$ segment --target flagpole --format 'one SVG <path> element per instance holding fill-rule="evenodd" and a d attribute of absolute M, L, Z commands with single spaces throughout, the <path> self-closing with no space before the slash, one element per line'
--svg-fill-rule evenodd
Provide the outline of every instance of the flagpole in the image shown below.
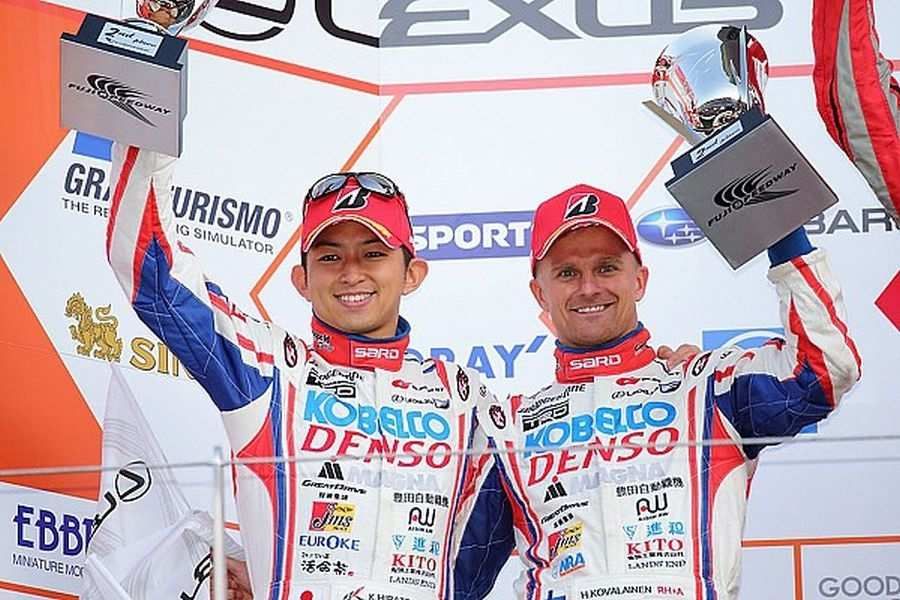
<path fill-rule="evenodd" d="M 213 543 L 213 575 L 214 591 L 213 600 L 226 600 L 226 563 L 224 546 L 225 526 L 225 486 L 224 467 L 225 463 L 221 446 L 216 446 L 214 450 L 214 497 L 213 516 L 214 520 Z"/>

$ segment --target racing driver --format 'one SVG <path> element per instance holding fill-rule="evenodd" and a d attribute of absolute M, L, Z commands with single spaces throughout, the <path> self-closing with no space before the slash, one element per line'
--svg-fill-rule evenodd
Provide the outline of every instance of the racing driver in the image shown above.
<path fill-rule="evenodd" d="M 648 269 L 643 265 L 630 215 L 619 197 L 586 185 L 577 185 L 542 203 L 533 217 L 531 290 L 540 306 L 550 314 L 557 333 L 556 380 L 530 396 L 517 395 L 489 407 L 481 422 L 499 449 L 525 448 L 524 453 L 502 452 L 497 455 L 502 481 L 512 507 L 516 546 L 526 568 L 516 582 L 517 597 L 537 600 L 611 598 L 622 600 L 736 600 L 739 588 L 742 532 L 749 486 L 762 446 L 744 438 L 791 436 L 829 414 L 860 375 L 860 357 L 848 334 L 841 292 L 830 271 L 824 251 L 812 248 L 802 227 L 771 247 L 768 279 L 775 284 L 786 336 L 754 349 L 725 348 L 699 354 L 678 370 L 668 368 L 649 344 L 650 334 L 638 319 L 636 305 L 647 289 Z M 496 549 L 483 564 L 482 577 L 491 581 L 505 559 Z M 478 548 L 480 531 L 470 527 L 462 544 Z"/>
<path fill-rule="evenodd" d="M 137 315 L 182 362 L 219 409 L 235 458 L 298 457 L 312 461 L 240 464 L 235 467 L 236 502 L 249 569 L 249 591 L 238 576 L 229 577 L 229 597 L 274 600 L 338 600 L 342 598 L 444 599 L 453 597 L 452 563 L 460 540 L 455 523 L 461 528 L 473 503 L 461 503 L 461 489 L 477 492 L 468 456 L 453 453 L 468 448 L 474 435 L 476 398 L 488 394 L 474 371 L 439 361 L 404 358 L 411 327 L 399 314 L 400 298 L 418 288 L 427 274 L 427 264 L 415 255 L 405 198 L 394 183 L 377 173 L 340 173 L 321 178 L 310 190 L 304 201 L 301 264 L 293 267 L 292 280 L 299 293 L 312 304 L 311 345 L 275 325 L 244 314 L 204 274 L 196 257 L 177 237 L 172 206 L 173 158 L 135 148 L 115 145 L 113 165 L 114 192 L 107 231 L 107 256 Z"/>

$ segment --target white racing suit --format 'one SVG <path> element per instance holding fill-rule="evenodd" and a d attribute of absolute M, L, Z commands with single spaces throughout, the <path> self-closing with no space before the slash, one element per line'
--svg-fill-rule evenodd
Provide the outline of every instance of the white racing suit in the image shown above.
<path fill-rule="evenodd" d="M 829 414 L 860 375 L 860 358 L 847 332 L 842 296 L 820 249 L 771 268 L 768 278 L 776 285 L 786 336 L 755 349 L 726 348 L 700 354 L 671 372 L 648 345 L 649 332 L 641 326 L 624 337 L 597 348 L 582 351 L 557 347 L 557 380 L 530 396 L 517 395 L 490 407 L 480 421 L 499 449 L 526 448 L 524 453 L 502 452 L 498 455 L 502 481 L 511 501 L 517 550 L 526 567 L 516 583 L 516 597 L 531 600 L 587 600 L 597 598 L 624 600 L 735 600 L 739 589 L 742 534 L 749 488 L 761 446 L 741 442 L 741 438 L 793 435 Z M 480 576 L 491 583 L 503 561 L 487 557 Z M 488 534 L 469 529 L 464 545 L 489 547 Z M 727 441 L 735 444 L 685 446 L 700 441 Z M 482 589 L 467 597 L 481 597 Z M 503 509 L 495 498 L 494 510 Z"/>
<path fill-rule="evenodd" d="M 113 160 L 114 191 L 108 228 L 107 255 L 138 316 L 178 357 L 220 410 L 234 457 L 300 457 L 310 462 L 240 465 L 234 470 L 238 515 L 256 600 L 331 600 L 385 598 L 396 600 L 433 600 L 453 597 L 452 564 L 464 525 L 476 490 L 469 458 L 449 453 L 469 448 L 474 436 L 476 398 L 487 394 L 476 373 L 451 364 L 403 358 L 410 327 L 401 319 L 397 337 L 387 340 L 372 340 L 342 333 L 314 320 L 312 348 L 275 325 L 246 316 L 204 275 L 196 258 L 175 235 L 172 205 L 173 158 L 116 145 Z M 335 462 L 333 456 L 364 458 Z"/>

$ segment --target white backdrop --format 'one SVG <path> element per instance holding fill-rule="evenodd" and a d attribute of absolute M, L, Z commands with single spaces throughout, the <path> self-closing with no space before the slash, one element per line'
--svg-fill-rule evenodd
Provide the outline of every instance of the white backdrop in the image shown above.
<path fill-rule="evenodd" d="M 751 20 L 775 67 L 767 95 L 768 109 L 838 193 L 841 203 L 808 229 L 814 244 L 827 249 L 845 290 L 850 326 L 863 358 L 864 377 L 837 412 L 812 437 L 900 434 L 900 398 L 891 376 L 897 364 L 898 330 L 873 303 L 899 270 L 900 239 L 857 172 L 828 137 L 816 113 L 810 72 L 810 0 L 767 0 L 705 3 L 738 6 L 687 10 L 668 0 L 553 1 L 531 18 L 489 41 L 474 34 L 491 31 L 523 3 L 492 0 L 332 1 L 330 17 L 343 28 L 374 35 L 388 28 L 381 48 L 336 38 L 323 28 L 311 2 L 265 1 L 270 20 L 217 7 L 207 21 L 232 35 L 281 30 L 267 40 L 244 41 L 196 28 L 190 58 L 190 108 L 176 181 L 182 189 L 228 197 L 277 212 L 278 232 L 239 233 L 185 214 L 186 241 L 205 263 L 209 274 L 249 314 L 265 314 L 298 334 L 307 331 L 310 310 L 290 285 L 288 272 L 299 256 L 296 245 L 277 257 L 295 231 L 301 197 L 315 177 L 346 167 L 383 171 L 399 182 L 407 196 L 431 271 L 424 288 L 405 301 L 402 312 L 413 324 L 412 347 L 423 354 L 438 353 L 484 371 L 495 393 L 533 390 L 552 377 L 552 341 L 528 292 L 527 226 L 536 203 L 577 182 L 588 182 L 628 198 L 647 180 L 631 211 L 636 220 L 674 204 L 663 185 L 671 168 L 647 178 L 675 137 L 639 104 L 651 94 L 645 75 L 673 30 L 689 22 Z M 120 363 L 165 452 L 172 462 L 206 459 L 225 439 L 216 412 L 200 388 L 160 356 L 160 343 L 133 315 L 104 260 L 105 198 L 84 184 L 108 173 L 105 145 L 71 133 L 62 141 L 0 223 L 0 252 L 95 418 L 101 422 L 110 370 L 104 360 L 79 356 L 63 309 L 72 293 L 80 292 L 91 307 L 111 305 L 124 346 Z M 753 488 L 746 532 L 744 599 L 899 598 L 900 545 L 875 538 L 900 534 L 897 443 L 851 444 L 805 444 L 765 451 Z M 652 277 L 639 313 L 659 344 L 693 343 L 703 347 L 763 335 L 779 327 L 774 291 L 766 281 L 764 256 L 733 273 L 708 242 L 673 248 L 640 240 Z M 0 580 L 72 594 L 80 589 L 75 545 L 35 543 L 40 529 L 14 521 L 22 506 L 80 519 L 93 515 L 94 505 L 83 498 L 0 483 L 1 551 Z M 412 10 L 469 10 L 451 21 L 411 25 L 406 39 L 386 15 L 407 3 Z M 890 29 L 900 21 L 900 3 L 876 1 L 884 54 L 900 58 L 900 38 Z M 196 469 L 178 471 L 187 495 L 197 508 L 210 505 L 210 474 Z M 119 15 L 119 2 L 73 0 L 60 3 L 74 9 Z M 512 558 L 492 598 L 505 598 L 519 564 Z M 251 249 L 234 248 L 206 238 L 214 234 L 250 239 Z M 868 591 L 855 594 L 854 579 L 867 580 Z M 45 562 L 25 565 L 19 556 L 41 557 Z M 603 30 L 590 17 L 598 4 Z M 668 4 L 674 5 L 674 19 L 663 19 Z M 59 560 L 61 573 L 45 565 Z"/>

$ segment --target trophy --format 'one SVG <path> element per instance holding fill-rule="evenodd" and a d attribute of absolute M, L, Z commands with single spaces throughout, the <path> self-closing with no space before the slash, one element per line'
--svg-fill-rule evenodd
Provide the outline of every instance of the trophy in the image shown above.
<path fill-rule="evenodd" d="M 704 25 L 685 32 L 661 52 L 652 75 L 653 101 L 644 102 L 647 107 L 694 146 L 671 163 L 674 176 L 665 186 L 735 270 L 795 229 L 837 202 L 837 197 L 770 115 L 765 114 L 763 93 L 768 77 L 768 60 L 764 48 L 746 29 L 725 25 Z"/>
<path fill-rule="evenodd" d="M 61 125 L 128 144 L 174 156 L 181 156 L 183 121 L 187 113 L 187 41 L 175 36 L 201 21 L 216 0 L 136 0 L 137 17 L 120 21 L 87 13 L 76 35 L 63 33 L 60 40 Z"/>

